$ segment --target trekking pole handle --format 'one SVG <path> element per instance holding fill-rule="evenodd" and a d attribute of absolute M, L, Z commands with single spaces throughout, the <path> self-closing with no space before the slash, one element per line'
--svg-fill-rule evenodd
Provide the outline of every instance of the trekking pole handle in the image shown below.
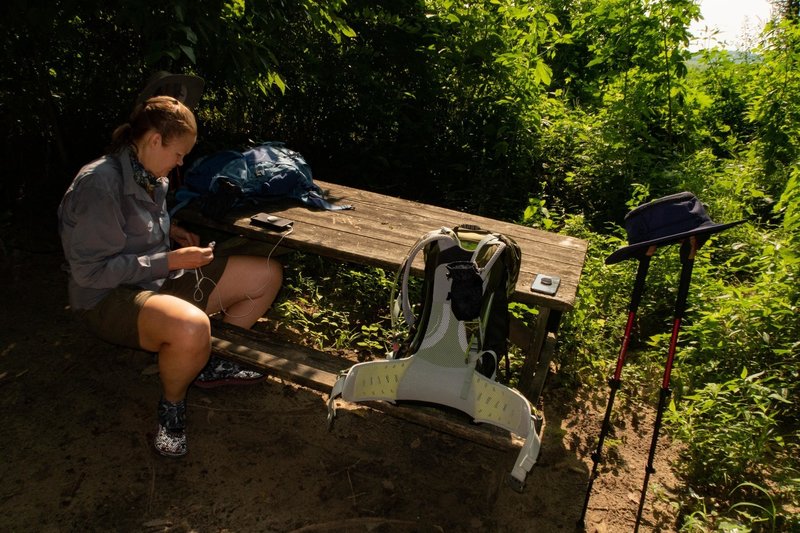
<path fill-rule="evenodd" d="M 652 256 L 656 249 L 656 246 L 651 246 L 645 255 L 640 258 L 633 289 L 629 309 L 630 313 L 636 313 L 641 300 L 642 295 L 644 291 L 645 281 L 649 268 L 650 263 Z"/>
<path fill-rule="evenodd" d="M 674 316 L 677 320 L 682 319 L 685 313 L 693 265 L 696 253 L 699 248 L 698 241 L 695 236 L 691 236 L 688 240 L 684 241 L 681 246 L 681 257 L 682 265 L 678 293 L 676 300 Z"/>

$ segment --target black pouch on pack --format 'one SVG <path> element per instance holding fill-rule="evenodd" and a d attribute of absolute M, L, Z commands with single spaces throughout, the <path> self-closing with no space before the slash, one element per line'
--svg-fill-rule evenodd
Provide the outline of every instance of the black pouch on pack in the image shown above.
<path fill-rule="evenodd" d="M 475 263 L 471 261 L 460 261 L 447 264 L 447 277 L 452 280 L 450 292 L 448 296 L 451 302 L 451 308 L 455 317 L 461 321 L 477 319 L 480 314 L 482 293 L 482 280 Z"/>

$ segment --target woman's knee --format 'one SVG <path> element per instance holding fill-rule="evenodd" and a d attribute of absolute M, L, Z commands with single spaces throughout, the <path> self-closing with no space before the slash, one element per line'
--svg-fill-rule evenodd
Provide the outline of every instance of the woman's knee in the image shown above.
<path fill-rule="evenodd" d="M 168 327 L 172 328 L 169 335 L 172 339 L 172 345 L 182 346 L 186 350 L 192 352 L 207 352 L 210 347 L 211 330 L 209 317 L 201 310 L 190 304 L 185 313 L 184 313 Z"/>
<path fill-rule="evenodd" d="M 140 312 L 138 323 L 140 342 L 143 348 L 159 352 L 165 344 L 192 353 L 207 353 L 210 349 L 210 321 L 208 316 L 201 310 L 189 303 L 172 296 L 157 295 L 149 299 Z"/>

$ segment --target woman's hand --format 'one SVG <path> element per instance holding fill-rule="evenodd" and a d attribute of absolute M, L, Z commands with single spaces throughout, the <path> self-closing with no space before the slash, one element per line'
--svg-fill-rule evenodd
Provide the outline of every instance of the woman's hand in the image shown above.
<path fill-rule="evenodd" d="M 187 246 L 167 253 L 168 267 L 170 271 L 180 269 L 192 269 L 204 266 L 211 262 L 214 258 L 213 251 L 213 247 L 209 247 Z"/>
<path fill-rule="evenodd" d="M 171 241 L 176 243 L 183 247 L 196 246 L 200 246 L 200 239 L 198 235 L 174 224 L 170 226 L 169 236 Z"/>

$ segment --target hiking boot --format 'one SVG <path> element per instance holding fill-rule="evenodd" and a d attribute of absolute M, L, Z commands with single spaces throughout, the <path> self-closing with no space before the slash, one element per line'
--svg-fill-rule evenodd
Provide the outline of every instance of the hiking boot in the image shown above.
<path fill-rule="evenodd" d="M 252 370 L 243 368 L 236 363 L 212 356 L 206 365 L 195 380 L 194 384 L 201 388 L 212 388 L 227 385 L 243 385 L 257 383 L 266 379 L 266 375 L 262 373 Z"/>
<path fill-rule="evenodd" d="M 187 439 L 185 431 L 186 406 L 185 399 L 175 403 L 169 402 L 162 398 L 159 403 L 158 408 L 158 416 L 159 424 L 157 433 L 154 439 L 154 447 L 159 454 L 169 457 L 179 457 L 184 456 L 187 452 Z"/>

